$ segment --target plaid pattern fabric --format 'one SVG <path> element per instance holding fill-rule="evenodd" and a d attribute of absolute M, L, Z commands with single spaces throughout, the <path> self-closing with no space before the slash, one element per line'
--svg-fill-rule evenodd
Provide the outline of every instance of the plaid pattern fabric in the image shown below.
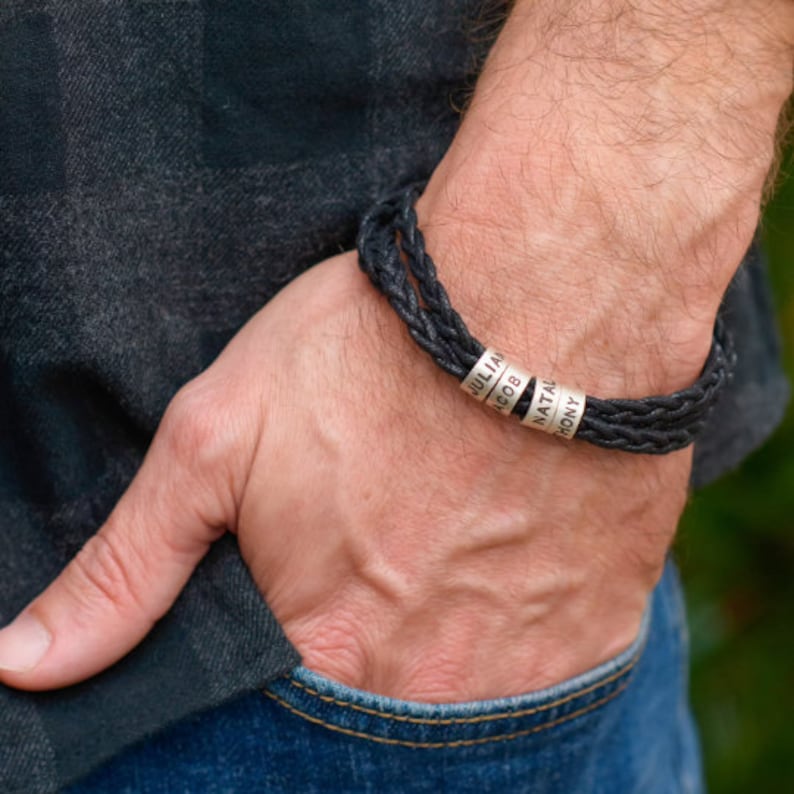
<path fill-rule="evenodd" d="M 459 118 L 454 108 L 469 87 L 477 53 L 465 26 L 479 0 L 353 0 L 349 2 L 260 0 L 4 0 L 0 7 L 0 594 L 0 624 L 7 621 L 51 580 L 102 522 L 136 470 L 167 402 L 181 384 L 202 370 L 250 315 L 307 266 L 352 245 L 357 218 L 377 194 L 428 175 L 453 136 Z M 246 572 L 231 538 L 215 546 L 173 609 L 143 644 L 113 669 L 82 685 L 58 693 L 26 694 L 0 689 L 0 792 L 46 793 L 74 780 L 118 750 L 168 723 L 257 687 L 296 664 L 297 658 Z M 699 454 L 698 479 L 708 479 L 746 453 L 769 431 L 785 400 L 759 265 L 749 262 L 728 298 L 744 368 Z M 765 399 L 770 423 L 745 428 L 739 417 L 747 399 Z"/>

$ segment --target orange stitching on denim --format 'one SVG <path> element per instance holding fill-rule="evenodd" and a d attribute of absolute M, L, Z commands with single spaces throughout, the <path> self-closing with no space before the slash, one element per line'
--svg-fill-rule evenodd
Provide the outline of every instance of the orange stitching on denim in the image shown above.
<path fill-rule="evenodd" d="M 340 700 L 331 696 L 321 694 L 316 690 L 289 677 L 291 685 L 324 702 L 370 715 L 393 721 L 415 724 L 434 725 L 474 724 L 499 720 L 522 717 L 544 712 L 587 694 L 618 679 L 629 672 L 636 666 L 641 654 L 642 647 L 625 667 L 604 679 L 547 704 L 511 712 L 509 711 L 473 717 L 443 718 L 419 718 L 406 715 L 396 715 L 362 706 L 348 701 Z"/>
<path fill-rule="evenodd" d="M 382 737 L 341 727 L 312 716 L 295 708 L 278 696 L 268 691 L 263 691 L 266 695 L 293 714 L 310 722 L 342 734 L 383 744 L 419 749 L 440 749 L 465 747 L 514 740 L 556 727 L 591 712 L 612 700 L 625 690 L 629 682 L 626 682 L 606 696 L 583 708 L 552 721 L 527 729 L 497 736 L 457 740 L 446 742 L 418 742 Z"/>

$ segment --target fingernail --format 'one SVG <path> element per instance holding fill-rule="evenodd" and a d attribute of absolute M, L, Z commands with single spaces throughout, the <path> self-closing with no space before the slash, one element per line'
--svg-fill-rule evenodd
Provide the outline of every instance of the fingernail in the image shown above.
<path fill-rule="evenodd" d="M 0 670 L 15 672 L 27 672 L 35 668 L 45 655 L 51 643 L 52 638 L 50 634 L 41 622 L 29 613 L 23 612 L 9 625 L 0 631 Z"/>

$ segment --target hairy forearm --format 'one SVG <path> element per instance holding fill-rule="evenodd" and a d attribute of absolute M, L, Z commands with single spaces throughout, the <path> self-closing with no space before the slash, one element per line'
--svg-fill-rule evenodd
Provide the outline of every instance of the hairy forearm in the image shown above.
<path fill-rule="evenodd" d="M 634 394 L 682 387 L 695 377 L 708 349 L 711 325 L 723 294 L 755 231 L 765 180 L 774 157 L 778 117 L 791 89 L 794 30 L 794 4 L 786 0 L 682 0 L 675 2 L 610 0 L 570 3 L 534 0 L 516 4 L 488 59 L 459 135 L 431 182 L 420 209 L 428 234 L 428 243 L 467 320 L 484 339 L 495 342 L 541 372 L 571 379 L 599 394 Z"/>

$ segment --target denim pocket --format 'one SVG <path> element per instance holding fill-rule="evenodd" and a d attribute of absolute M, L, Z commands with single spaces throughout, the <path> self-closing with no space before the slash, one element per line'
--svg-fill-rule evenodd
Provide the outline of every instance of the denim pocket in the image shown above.
<path fill-rule="evenodd" d="M 629 648 L 614 658 L 581 675 L 549 688 L 517 696 L 491 700 L 438 705 L 399 700 L 348 687 L 303 667 L 298 667 L 289 675 L 273 683 L 264 693 L 293 714 L 331 731 L 351 737 L 388 745 L 427 750 L 466 747 L 514 740 L 547 732 L 592 714 L 620 696 L 629 686 L 646 643 L 650 624 L 650 611 L 646 610 L 638 636 Z"/>
<path fill-rule="evenodd" d="M 533 794 L 691 794 L 702 791 L 697 742 L 687 703 L 685 630 L 677 575 L 671 562 L 652 596 L 636 640 L 625 652 L 581 675 L 547 689 L 498 700 L 438 705 L 403 701 L 349 688 L 302 667 L 271 683 L 264 693 L 271 707 L 273 731 L 305 749 L 300 763 L 281 768 L 286 790 L 352 792 L 526 792 Z"/>

